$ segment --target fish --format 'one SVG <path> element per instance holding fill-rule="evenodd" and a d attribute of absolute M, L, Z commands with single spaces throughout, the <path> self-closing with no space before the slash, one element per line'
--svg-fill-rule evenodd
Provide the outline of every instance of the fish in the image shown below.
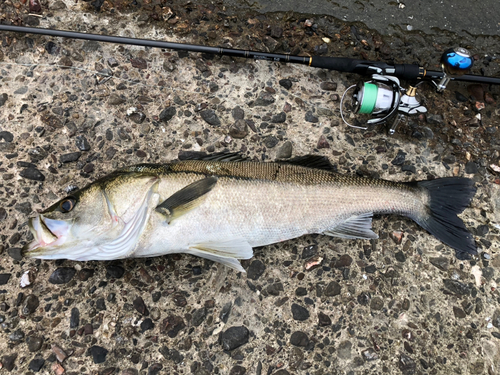
<path fill-rule="evenodd" d="M 454 249 L 458 259 L 468 259 L 477 253 L 474 239 L 458 215 L 469 205 L 476 192 L 473 180 L 462 177 L 447 177 L 415 182 L 399 182 L 340 174 L 333 171 L 331 164 L 324 157 L 310 156 L 299 157 L 286 162 L 257 162 L 226 154 L 191 160 L 179 160 L 161 164 L 139 164 L 120 169 L 65 197 L 30 219 L 28 223 L 34 239 L 23 247 L 25 257 L 44 259 L 66 259 L 78 261 L 107 260 L 160 256 L 175 253 L 187 253 L 221 263 L 244 273 L 240 260 L 253 258 L 253 248 L 289 240 L 308 234 L 320 234 L 348 239 L 375 239 L 379 237 L 372 229 L 373 214 L 395 214 L 409 217 L 442 242 Z"/>

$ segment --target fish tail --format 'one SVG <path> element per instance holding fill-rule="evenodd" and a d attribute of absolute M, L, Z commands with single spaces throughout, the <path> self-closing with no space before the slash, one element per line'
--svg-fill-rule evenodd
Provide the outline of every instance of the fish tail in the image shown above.
<path fill-rule="evenodd" d="M 477 251 L 474 239 L 472 235 L 466 228 L 464 222 L 456 215 L 463 211 L 469 204 L 476 192 L 475 184 L 471 179 L 458 177 L 452 177 L 448 178 L 443 178 L 427 181 L 421 181 L 417 182 L 418 187 L 427 191 L 429 199 L 427 206 L 427 212 L 414 220 L 421 226 L 441 241 L 451 247 L 455 249 L 457 258 L 463 260 L 470 259 L 472 255 L 476 255 Z"/>

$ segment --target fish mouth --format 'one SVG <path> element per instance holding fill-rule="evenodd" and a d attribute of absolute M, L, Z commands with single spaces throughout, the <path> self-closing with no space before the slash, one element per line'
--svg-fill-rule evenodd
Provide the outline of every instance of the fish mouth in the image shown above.
<path fill-rule="evenodd" d="M 28 224 L 30 230 L 34 236 L 34 240 L 30 243 L 24 246 L 22 250 L 22 255 L 28 257 L 37 258 L 52 252 L 59 246 L 63 244 L 65 241 L 69 232 L 70 225 L 64 221 L 51 219 L 44 217 L 41 213 L 37 216 L 29 219 Z"/>

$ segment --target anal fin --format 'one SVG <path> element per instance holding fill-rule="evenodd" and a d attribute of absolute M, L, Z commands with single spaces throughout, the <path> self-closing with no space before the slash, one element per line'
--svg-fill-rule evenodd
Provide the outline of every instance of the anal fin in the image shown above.
<path fill-rule="evenodd" d="M 372 231 L 372 219 L 373 213 L 369 212 L 361 215 L 353 216 L 337 226 L 324 232 L 323 234 L 338 237 L 349 239 L 374 239 L 378 238 L 378 235 Z"/>
<path fill-rule="evenodd" d="M 189 254 L 205 258 L 223 264 L 240 272 L 246 272 L 243 268 L 238 260 L 241 259 L 249 259 L 253 257 L 253 249 L 247 241 L 243 239 L 233 239 L 225 241 L 209 242 L 201 243 L 190 246 L 185 252 Z"/>

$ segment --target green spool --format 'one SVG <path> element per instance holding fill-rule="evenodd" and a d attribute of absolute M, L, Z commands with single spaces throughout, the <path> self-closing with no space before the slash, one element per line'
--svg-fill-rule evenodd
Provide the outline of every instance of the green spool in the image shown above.
<path fill-rule="evenodd" d="M 377 100 L 378 88 L 376 84 L 365 82 L 363 88 L 363 94 L 361 100 L 361 105 L 359 111 L 360 114 L 371 114 L 373 111 Z"/>

